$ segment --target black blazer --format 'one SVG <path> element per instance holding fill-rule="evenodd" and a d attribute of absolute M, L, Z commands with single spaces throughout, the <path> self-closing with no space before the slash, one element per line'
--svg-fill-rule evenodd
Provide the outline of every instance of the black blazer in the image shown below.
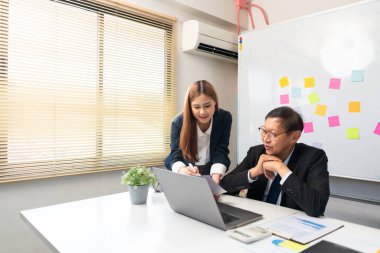
<path fill-rule="evenodd" d="M 230 134 L 232 122 L 232 118 L 231 113 L 222 109 L 218 109 L 213 116 L 213 122 L 211 134 L 210 139 L 210 164 L 219 163 L 224 164 L 228 169 L 230 165 L 230 160 L 228 156 L 229 152 L 229 144 Z M 187 165 L 189 162 L 184 158 L 181 150 L 179 146 L 180 136 L 183 121 L 183 117 L 182 113 L 175 117 L 172 123 L 171 128 L 171 141 L 170 145 L 171 151 L 169 155 L 165 158 L 164 162 L 167 169 L 172 170 L 172 166 L 175 162 L 180 161 Z"/>
<path fill-rule="evenodd" d="M 329 185 L 329 174 L 327 168 L 328 159 L 324 151 L 301 143 L 296 145 L 287 166 L 292 172 L 282 186 L 283 195 L 282 193 L 281 205 L 287 207 L 304 211 L 309 215 L 317 217 L 323 215 L 330 194 Z M 260 155 L 265 153 L 265 149 L 263 145 L 259 145 L 250 148 L 244 160 L 232 171 L 222 179 L 221 185 L 227 192 L 232 194 L 236 193 L 242 189 L 248 189 L 247 197 L 262 201 L 266 187 L 268 181 L 264 175 L 258 176 L 257 180 L 250 184 L 247 177 L 249 169 L 255 167 L 259 159 Z"/>

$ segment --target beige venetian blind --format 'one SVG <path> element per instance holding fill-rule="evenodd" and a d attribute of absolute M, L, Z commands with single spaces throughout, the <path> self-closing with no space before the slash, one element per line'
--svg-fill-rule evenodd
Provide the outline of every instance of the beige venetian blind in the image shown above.
<path fill-rule="evenodd" d="M 100 1 L 0 0 L 0 182 L 5 182 L 113 170 L 121 170 L 137 163 L 144 165 L 160 165 L 169 151 L 170 123 L 175 111 L 175 85 L 173 26 L 174 19 L 109 1 Z"/>

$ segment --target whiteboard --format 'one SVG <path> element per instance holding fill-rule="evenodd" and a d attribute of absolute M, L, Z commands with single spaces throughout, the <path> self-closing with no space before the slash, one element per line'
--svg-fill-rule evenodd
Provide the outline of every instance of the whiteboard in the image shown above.
<path fill-rule="evenodd" d="M 300 112 L 305 122 L 313 124 L 313 132 L 303 133 L 299 141 L 325 150 L 329 160 L 328 166 L 330 175 L 380 182 L 380 135 L 374 132 L 380 121 L 380 1 L 367 1 L 359 4 L 267 27 L 260 30 L 246 32 L 241 35 L 241 46 L 239 50 L 238 79 L 238 144 L 237 161 L 241 163 L 250 146 L 261 144 L 261 139 L 257 128 L 263 125 L 266 114 L 275 107 L 287 105 Z M 305 88 L 305 78 L 314 77 L 314 87 Z M 360 112 L 355 112 L 359 108 L 352 107 L 353 112 L 350 112 L 349 102 L 360 102 Z M 279 80 L 286 76 L 290 84 L 282 88 Z M 340 84 L 330 88 L 331 77 L 340 80 Z M 333 120 L 329 126 L 329 117 L 339 116 L 339 126 Z M 281 104 L 281 94 L 289 97 L 289 103 Z M 311 94 L 315 98 L 316 93 L 318 100 L 309 99 Z M 359 132 L 359 137 L 355 136 L 355 131 Z M 321 110 L 316 113 L 317 106 Z M 350 138 L 346 137 L 350 130 Z"/>

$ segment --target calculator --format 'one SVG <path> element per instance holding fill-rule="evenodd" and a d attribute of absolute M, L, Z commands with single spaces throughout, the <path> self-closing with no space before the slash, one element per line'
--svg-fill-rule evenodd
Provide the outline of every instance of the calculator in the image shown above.
<path fill-rule="evenodd" d="M 254 226 L 249 226 L 247 227 L 243 227 L 227 231 L 228 235 L 234 238 L 235 239 L 248 243 L 255 241 L 260 240 L 269 236 L 273 234 L 272 233 L 264 229 Z"/>

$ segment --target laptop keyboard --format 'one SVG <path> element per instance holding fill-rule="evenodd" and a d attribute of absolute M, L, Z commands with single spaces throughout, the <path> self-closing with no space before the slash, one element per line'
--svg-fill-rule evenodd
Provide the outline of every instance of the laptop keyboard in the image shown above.
<path fill-rule="evenodd" d="M 240 219 L 237 217 L 224 212 L 220 212 L 222 217 L 225 224 L 238 220 Z"/>

